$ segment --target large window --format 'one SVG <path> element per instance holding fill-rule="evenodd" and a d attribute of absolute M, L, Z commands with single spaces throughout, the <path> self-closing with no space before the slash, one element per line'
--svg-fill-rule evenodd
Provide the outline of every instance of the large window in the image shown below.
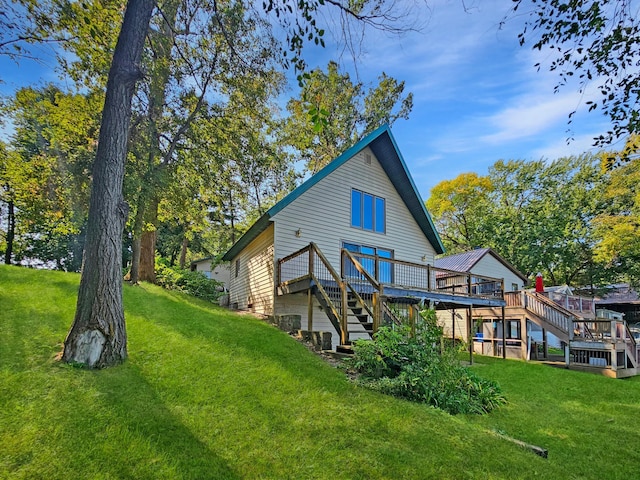
<path fill-rule="evenodd" d="M 351 203 L 351 226 L 365 230 L 381 233 L 385 233 L 386 227 L 385 199 L 368 193 L 353 189 Z"/>

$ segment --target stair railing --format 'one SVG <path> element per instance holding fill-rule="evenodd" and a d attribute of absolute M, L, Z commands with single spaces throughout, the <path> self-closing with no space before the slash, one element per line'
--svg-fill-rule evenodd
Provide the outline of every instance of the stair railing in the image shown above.
<path fill-rule="evenodd" d="M 638 363 L 638 347 L 637 342 L 635 338 L 630 330 L 626 321 L 624 323 L 624 330 L 625 328 L 624 336 L 625 346 L 628 354 L 633 361 L 633 367 L 637 369 Z"/>
<path fill-rule="evenodd" d="M 347 303 L 346 287 L 345 283 L 335 270 L 315 243 L 311 242 L 309 246 L 309 272 L 312 280 L 317 287 L 317 291 L 322 295 L 332 313 L 339 322 L 338 329 L 340 335 L 341 343 L 345 345 L 348 341 L 347 318 Z M 332 281 L 336 286 L 330 290 L 331 294 L 327 292 L 328 286 Z M 323 287 L 323 283 L 327 284 L 327 288 Z"/>
<path fill-rule="evenodd" d="M 343 248 L 341 251 L 341 267 L 342 277 L 346 279 L 352 291 L 356 291 L 351 282 L 356 281 L 363 286 L 363 291 L 369 290 L 372 297 L 371 303 L 371 307 L 366 309 L 373 319 L 373 333 L 376 333 L 381 323 L 381 310 L 382 306 L 380 300 L 383 293 L 383 285 L 375 279 L 349 251 Z M 347 275 L 346 272 L 357 272 L 357 276 Z M 362 305 L 366 306 L 367 302 L 362 301 Z M 357 295 L 361 298 L 361 295 Z"/>
<path fill-rule="evenodd" d="M 348 293 L 352 295 L 363 307 L 369 316 L 373 319 L 375 316 L 374 312 L 367 302 L 363 299 L 354 287 L 346 280 L 344 280 Z"/>
<path fill-rule="evenodd" d="M 525 308 L 536 314 L 539 317 L 546 319 L 548 323 L 554 326 L 559 330 L 566 333 L 570 339 L 573 333 L 573 322 L 579 319 L 574 314 L 552 301 L 543 296 L 536 293 L 524 292 L 524 304 Z"/>

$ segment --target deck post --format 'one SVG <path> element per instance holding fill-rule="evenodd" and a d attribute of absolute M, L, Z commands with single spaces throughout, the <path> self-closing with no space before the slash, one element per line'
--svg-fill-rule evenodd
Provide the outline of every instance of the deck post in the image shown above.
<path fill-rule="evenodd" d="M 416 321 L 417 317 L 416 310 L 413 305 L 410 305 L 410 312 L 409 316 L 410 324 L 411 337 L 415 338 L 416 332 Z"/>
<path fill-rule="evenodd" d="M 455 307 L 452 311 L 452 346 L 455 347 L 455 339 L 456 333 L 455 329 L 456 325 L 455 316 Z"/>
<path fill-rule="evenodd" d="M 503 359 L 506 359 L 506 324 L 505 317 L 506 315 L 505 310 L 505 306 L 501 307 L 502 329 L 502 341 L 503 351 L 502 353 Z"/>
<path fill-rule="evenodd" d="M 380 316 L 379 299 L 379 295 L 377 292 L 373 292 L 372 299 L 372 308 L 374 316 L 373 321 L 373 331 L 374 335 L 378 330 L 380 325 Z"/>
<path fill-rule="evenodd" d="M 427 291 L 431 291 L 431 275 L 432 277 L 431 270 L 431 265 L 429 264 L 427 264 Z"/>
<path fill-rule="evenodd" d="M 313 331 L 313 299 L 312 288 L 310 287 L 307 292 L 308 296 L 308 324 L 307 329 L 309 332 Z"/>
<path fill-rule="evenodd" d="M 473 331 L 472 304 L 468 309 L 468 331 L 469 353 L 469 361 L 470 365 L 473 365 L 473 356 L 474 344 Z"/>
<path fill-rule="evenodd" d="M 347 305 L 346 285 L 344 281 L 340 281 L 341 305 L 341 325 L 342 329 L 341 336 L 342 344 L 344 345 L 348 344 L 349 339 L 348 330 Z"/>

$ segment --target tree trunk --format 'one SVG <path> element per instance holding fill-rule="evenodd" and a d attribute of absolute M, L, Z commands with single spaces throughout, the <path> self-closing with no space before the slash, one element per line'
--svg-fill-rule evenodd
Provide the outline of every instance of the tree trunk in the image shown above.
<path fill-rule="evenodd" d="M 10 265 L 13 252 L 13 246 L 15 235 L 15 208 L 13 200 L 9 200 L 7 204 L 8 208 L 8 219 L 6 241 L 6 246 L 4 262 L 6 265 Z"/>
<path fill-rule="evenodd" d="M 133 284 L 138 284 L 139 280 L 139 272 L 141 249 L 141 239 L 144 222 L 144 203 L 141 199 L 143 195 L 142 192 L 139 197 L 133 229 L 132 250 L 132 255 L 129 281 Z"/>
<path fill-rule="evenodd" d="M 93 171 L 93 179 L 83 264 L 75 318 L 65 341 L 62 359 L 67 362 L 76 362 L 92 368 L 102 368 L 120 363 L 127 358 L 127 342 L 122 295 L 122 235 L 129 209 L 122 196 L 122 190 L 131 112 L 131 103 L 136 81 L 142 77 L 139 64 L 154 4 L 154 0 L 129 0 L 110 68 L 98 145 Z"/>
<path fill-rule="evenodd" d="M 155 256 L 157 235 L 157 231 L 154 227 L 154 230 L 147 230 L 143 231 L 141 238 L 139 269 L 139 280 L 154 283 L 156 282 L 155 267 Z M 158 199 L 152 199 L 147 210 L 147 223 L 156 227 L 158 223 Z"/>
<path fill-rule="evenodd" d="M 188 239 L 185 231 L 185 234 L 182 241 L 180 257 L 179 264 L 180 269 L 184 269 L 185 267 L 187 250 L 189 243 Z"/>

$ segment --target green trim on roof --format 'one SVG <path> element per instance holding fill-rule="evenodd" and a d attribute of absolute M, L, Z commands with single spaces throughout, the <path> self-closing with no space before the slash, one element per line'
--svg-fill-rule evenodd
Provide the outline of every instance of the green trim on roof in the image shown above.
<path fill-rule="evenodd" d="M 269 226 L 272 218 L 308 190 L 337 169 L 366 147 L 370 147 L 375 152 L 385 150 L 384 154 L 376 155 L 393 184 L 423 232 L 432 244 L 437 254 L 444 253 L 444 247 L 430 216 L 401 155 L 388 125 L 383 125 L 365 137 L 291 192 L 267 211 L 225 254 L 221 259 L 225 261 L 231 261 L 252 241 Z M 398 163 L 401 167 L 399 171 L 393 167 Z M 390 152 L 394 158 L 387 158 Z M 377 144 L 381 148 L 374 148 Z"/>

